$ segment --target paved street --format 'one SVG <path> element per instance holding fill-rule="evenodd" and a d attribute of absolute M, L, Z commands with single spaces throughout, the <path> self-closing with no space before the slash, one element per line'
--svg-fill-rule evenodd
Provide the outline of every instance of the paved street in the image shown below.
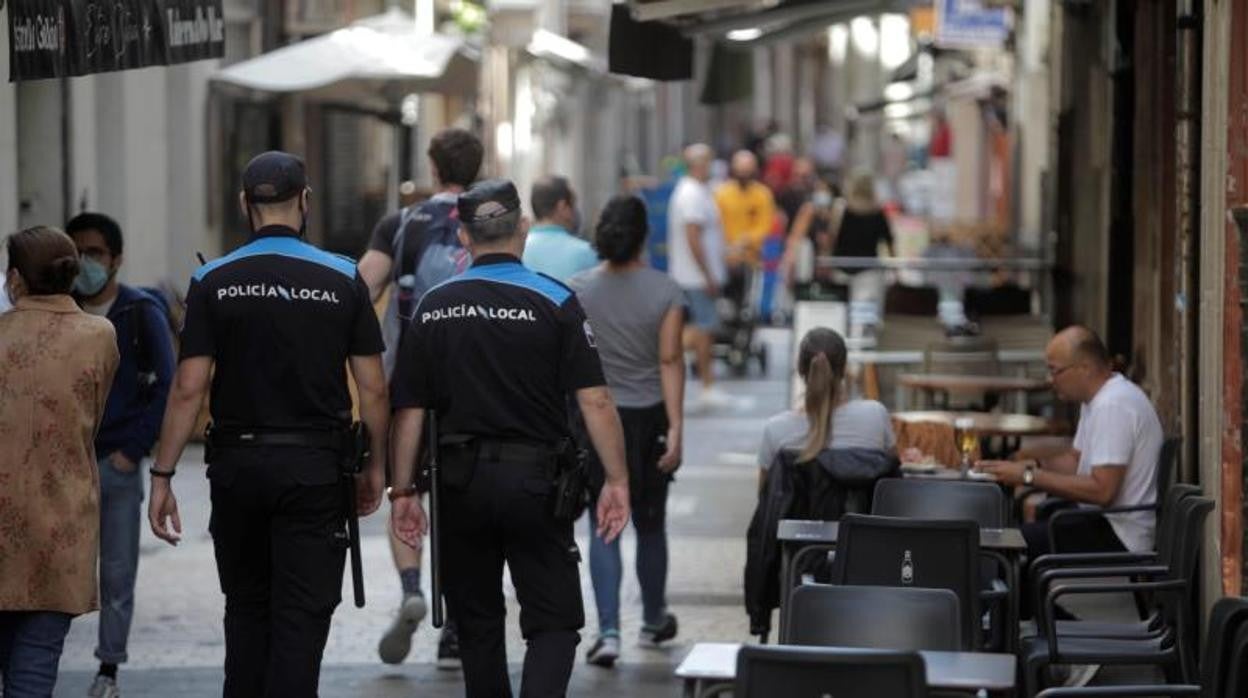
<path fill-rule="evenodd" d="M 581 660 L 597 626 L 586 564 L 582 565 L 587 621 L 570 694 L 619 697 L 679 695 L 671 671 L 696 640 L 746 640 L 748 627 L 741 600 L 741 580 L 745 553 L 744 536 L 753 507 L 756 477 L 755 456 L 763 418 L 782 407 L 786 399 L 788 332 L 766 331 L 772 363 L 766 380 L 755 374 L 748 380 L 723 383 L 740 402 L 735 407 L 687 417 L 685 462 L 672 489 L 668 518 L 671 532 L 669 602 L 680 621 L 680 637 L 662 650 L 641 649 L 634 640 L 640 624 L 640 595 L 632 570 L 633 540 L 629 532 L 624 537 L 625 571 L 622 616 L 624 643 L 622 661 L 613 671 L 590 667 Z M 122 668 L 121 686 L 127 698 L 219 695 L 224 648 L 221 621 L 223 609 L 208 532 L 208 489 L 200 450 L 188 451 L 175 483 L 184 525 L 185 541 L 173 549 L 144 532 L 129 663 Z M 436 633 L 422 625 L 407 664 L 393 668 L 378 661 L 375 645 L 401 595 L 379 513 L 362 523 L 367 605 L 362 611 L 350 603 L 349 575 L 328 641 L 321 684 L 321 696 L 419 696 L 426 698 L 463 695 L 459 674 L 435 668 Z M 83 696 L 97 666 L 93 653 L 97 614 L 76 620 L 65 647 L 57 696 Z M 507 586 L 510 629 L 508 650 L 517 686 L 523 646 L 515 620 L 514 592 Z M 581 521 L 577 529 L 583 555 L 587 555 L 587 522 Z"/>

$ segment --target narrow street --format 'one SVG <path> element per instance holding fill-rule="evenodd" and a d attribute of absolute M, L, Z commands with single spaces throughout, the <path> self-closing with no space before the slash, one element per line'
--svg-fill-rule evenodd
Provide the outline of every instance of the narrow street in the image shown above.
<path fill-rule="evenodd" d="M 735 407 L 687 416 L 685 458 L 669 500 L 670 559 L 668 602 L 680 621 L 680 636 L 662 650 L 642 649 L 635 640 L 640 624 L 640 595 L 632 569 L 633 539 L 629 531 L 624 535 L 625 578 L 622 596 L 623 651 L 620 663 L 611 671 L 585 665 L 583 658 L 597 627 L 587 564 L 581 565 L 587 617 L 569 695 L 618 696 L 677 696 L 680 690 L 671 673 L 694 642 L 745 640 L 749 629 L 740 596 L 746 531 L 753 508 L 756 477 L 755 460 L 763 419 L 783 407 L 787 393 L 789 331 L 763 330 L 772 360 L 767 375 L 722 384 L 739 401 Z M 155 539 L 145 525 L 129 661 L 120 671 L 120 687 L 127 698 L 220 695 L 224 649 L 221 621 L 224 607 L 207 530 L 209 498 L 200 450 L 187 451 L 175 483 L 184 529 L 184 541 L 174 549 Z M 459 672 L 439 670 L 434 666 L 437 634 L 425 622 L 417 632 L 411 656 L 403 666 L 385 666 L 377 659 L 376 645 L 400 596 L 380 513 L 362 522 L 367 608 L 352 606 L 349 575 L 344 581 L 343 602 L 335 614 L 322 670 L 321 695 L 327 698 L 419 696 L 423 698 L 462 696 Z M 98 664 L 93 656 L 98 614 L 76 619 L 66 643 L 56 697 L 83 697 Z M 509 656 L 518 692 L 523 645 L 515 619 L 518 608 L 509 585 Z M 576 528 L 583 555 L 587 558 L 587 523 L 583 519 Z"/>

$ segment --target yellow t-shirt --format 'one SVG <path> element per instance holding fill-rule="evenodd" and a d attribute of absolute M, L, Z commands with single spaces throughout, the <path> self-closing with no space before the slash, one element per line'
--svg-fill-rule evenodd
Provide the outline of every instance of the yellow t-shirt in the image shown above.
<path fill-rule="evenodd" d="M 743 188 L 738 182 L 730 180 L 719 187 L 714 195 L 720 212 L 725 241 L 729 247 L 746 247 L 753 256 L 757 254 L 764 239 L 771 233 L 774 223 L 776 209 L 773 195 L 768 187 L 756 180 Z"/>

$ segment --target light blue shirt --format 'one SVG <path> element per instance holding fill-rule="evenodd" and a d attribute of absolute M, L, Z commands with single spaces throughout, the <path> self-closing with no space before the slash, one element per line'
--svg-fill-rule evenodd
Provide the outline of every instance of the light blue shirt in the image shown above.
<path fill-rule="evenodd" d="M 559 226 L 546 224 L 534 226 L 529 232 L 522 261 L 525 266 L 533 270 L 550 276 L 566 284 L 573 275 L 598 265 L 599 260 L 591 244 Z"/>

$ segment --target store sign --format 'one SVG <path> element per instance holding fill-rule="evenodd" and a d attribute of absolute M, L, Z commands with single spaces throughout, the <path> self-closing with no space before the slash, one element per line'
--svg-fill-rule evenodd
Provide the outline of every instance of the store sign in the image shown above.
<path fill-rule="evenodd" d="M 934 0 L 936 15 L 936 31 L 935 40 L 937 45 L 949 47 L 1001 47 L 1009 36 L 1009 11 L 1005 9 L 996 9 L 988 8 L 983 0 Z"/>
<path fill-rule="evenodd" d="M 221 0 L 8 0 L 10 80 L 16 81 L 68 76 L 77 76 L 220 57 L 224 56 L 225 24 Z"/>

